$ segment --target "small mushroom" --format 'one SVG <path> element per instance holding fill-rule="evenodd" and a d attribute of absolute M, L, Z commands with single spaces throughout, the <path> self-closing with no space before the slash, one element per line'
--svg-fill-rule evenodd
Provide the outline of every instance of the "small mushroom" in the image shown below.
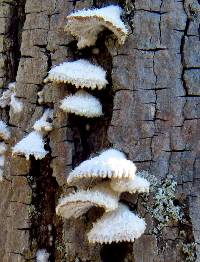
<path fill-rule="evenodd" d="M 47 152 L 44 148 L 45 143 L 43 139 L 43 137 L 41 133 L 37 131 L 32 131 L 31 133 L 26 136 L 14 146 L 12 150 L 14 156 L 15 155 L 24 155 L 28 161 L 31 155 L 35 157 L 35 159 L 41 159 L 45 157 L 47 153 Z"/>
<path fill-rule="evenodd" d="M 73 113 L 77 115 L 84 116 L 89 118 L 98 117 L 102 115 L 102 106 L 98 99 L 86 92 L 81 90 L 81 91 L 76 92 L 74 95 L 71 95 L 65 98 L 61 101 L 61 105 L 60 108 L 64 111 L 68 113 Z"/>
<path fill-rule="evenodd" d="M 146 179 L 141 177 L 137 175 L 132 179 L 131 180 L 126 178 L 120 179 L 113 179 L 110 183 L 111 188 L 115 191 L 120 193 L 125 192 L 134 193 L 138 192 L 139 193 L 148 193 L 149 191 L 150 184 Z"/>

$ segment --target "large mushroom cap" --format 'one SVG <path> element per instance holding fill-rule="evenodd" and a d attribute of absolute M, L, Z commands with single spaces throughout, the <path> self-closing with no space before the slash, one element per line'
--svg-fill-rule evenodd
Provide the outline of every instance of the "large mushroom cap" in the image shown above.
<path fill-rule="evenodd" d="M 72 35 L 78 38 L 78 48 L 80 49 L 85 47 L 94 45 L 97 39 L 99 33 L 106 28 L 110 30 L 115 36 L 120 44 L 124 44 L 126 38 L 128 33 L 127 29 L 120 17 L 122 13 L 122 10 L 119 6 L 112 5 L 98 9 L 80 10 L 71 14 L 67 18 L 67 24 L 64 31 L 69 31 Z"/>
<path fill-rule="evenodd" d="M 84 91 L 79 91 L 72 95 L 67 97 L 62 100 L 60 108 L 64 111 L 68 113 L 73 113 L 77 115 L 84 116 L 90 118 L 94 117 L 98 117 L 102 115 L 102 106 L 98 99 L 88 93 Z"/>
<path fill-rule="evenodd" d="M 120 193 L 125 192 L 134 193 L 138 192 L 139 193 L 148 193 L 149 191 L 150 184 L 146 179 L 141 177 L 137 175 L 132 179 L 131 180 L 126 178 L 120 179 L 113 179 L 110 183 L 111 188 L 115 191 Z"/>
<path fill-rule="evenodd" d="M 106 183 L 103 183 L 103 184 L 95 187 L 95 188 L 88 190 L 80 190 L 67 196 L 62 199 L 61 200 L 59 204 L 56 208 L 56 213 L 67 219 L 71 217 L 77 218 L 88 211 L 91 207 L 95 206 L 104 208 L 106 212 L 109 211 L 116 209 L 118 206 L 118 195 L 113 192 Z"/>
<path fill-rule="evenodd" d="M 47 153 L 47 152 L 44 148 L 44 143 L 43 139 L 42 134 L 36 131 L 34 131 L 32 132 L 26 136 L 14 146 L 12 152 L 14 153 L 12 154 L 23 155 L 27 158 L 25 159 L 29 159 L 30 155 L 32 155 L 36 158 L 34 159 L 40 159 L 44 158 Z"/>
<path fill-rule="evenodd" d="M 110 179 L 117 178 L 131 178 L 135 177 L 136 167 L 132 161 L 126 159 L 125 155 L 121 152 L 115 149 L 108 149 L 102 153 L 98 156 L 90 159 L 83 162 L 72 171 L 69 175 L 67 181 L 69 183 L 73 183 L 83 178 L 112 178 Z"/>
<path fill-rule="evenodd" d="M 94 89 L 96 88 L 101 89 L 106 86 L 107 82 L 106 77 L 106 72 L 99 66 L 93 64 L 86 60 L 82 59 L 79 60 L 71 62 L 65 62 L 59 65 L 52 68 L 49 72 L 48 77 L 43 81 L 46 82 L 51 81 L 59 83 L 69 83 L 76 86 L 76 88 L 85 88 L 83 87 Z"/>
<path fill-rule="evenodd" d="M 144 232 L 146 227 L 145 221 L 137 216 L 133 213 L 123 204 L 119 204 L 119 206 L 116 210 L 105 213 L 98 221 L 93 224 L 93 228 L 91 230 L 88 234 L 88 239 L 90 243 L 101 243 L 101 244 L 105 243 L 120 242 L 127 241 L 132 242 L 136 239 L 140 237 Z"/>

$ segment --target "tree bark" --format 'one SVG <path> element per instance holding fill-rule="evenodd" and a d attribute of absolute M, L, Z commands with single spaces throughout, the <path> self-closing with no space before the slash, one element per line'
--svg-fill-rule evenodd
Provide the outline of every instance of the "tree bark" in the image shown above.
<path fill-rule="evenodd" d="M 66 15 L 74 10 L 89 7 L 100 7 L 110 3 L 109 1 L 25 0 L 0 0 L 0 84 L 3 92 L 8 83 L 16 80 L 16 89 L 17 95 L 23 103 L 24 109 L 22 113 L 16 114 L 7 108 L 1 110 L 1 117 L 10 127 L 12 131 L 4 172 L 4 179 L 0 186 L 1 207 L 0 212 L 1 231 L 0 238 L 0 256 L 2 262 L 35 261 L 37 249 L 46 249 L 50 256 L 50 261 L 65 261 L 69 262 L 88 261 L 110 261 L 151 262 L 200 261 L 200 177 L 199 173 L 200 165 L 200 134 L 200 87 L 200 5 L 198 0 L 138 0 L 113 2 L 122 5 L 125 11 L 124 20 L 129 25 L 130 33 L 124 46 L 118 47 L 108 31 L 100 35 L 96 45 L 100 52 L 95 52 L 91 47 L 78 52 L 74 38 L 63 30 L 66 20 Z M 165 226 L 159 234 L 153 232 L 159 223 L 142 204 L 143 200 L 141 196 L 124 194 L 123 199 L 131 206 L 146 220 L 147 228 L 144 235 L 133 244 L 89 245 L 85 234 L 99 214 L 98 209 L 93 209 L 80 220 L 63 220 L 55 215 L 55 207 L 60 196 L 72 191 L 66 183 L 66 178 L 71 169 L 94 153 L 110 146 L 122 150 L 137 166 L 139 170 L 147 170 L 156 177 L 161 188 L 168 174 L 178 183 L 174 200 L 184 213 L 184 221 L 173 222 Z M 106 70 L 109 83 L 106 89 L 100 92 L 93 92 L 102 102 L 105 116 L 99 120 L 86 120 L 64 114 L 59 108 L 60 100 L 73 89 L 64 85 L 56 86 L 52 84 L 44 85 L 43 81 L 50 67 L 68 59 L 74 60 L 81 57 L 86 58 L 100 65 Z M 41 116 L 45 106 L 54 108 L 53 129 L 46 138 L 49 153 L 44 160 L 33 160 L 27 161 L 22 157 L 13 157 L 11 151 L 12 146 L 31 130 L 34 123 Z M 183 245 L 189 247 L 191 243 L 196 243 L 191 256 L 182 250 Z M 43 90 L 44 100 L 42 106 L 37 103 L 37 92 Z M 148 208 L 154 208 L 154 192 L 152 192 L 147 201 Z"/>

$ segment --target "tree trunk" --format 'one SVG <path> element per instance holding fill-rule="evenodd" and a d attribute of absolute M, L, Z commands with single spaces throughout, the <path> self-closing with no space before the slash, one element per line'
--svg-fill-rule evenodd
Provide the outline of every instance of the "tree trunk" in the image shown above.
<path fill-rule="evenodd" d="M 153 262 L 200 261 L 200 177 L 199 173 L 200 165 L 200 137 L 199 133 L 200 125 L 200 43 L 200 5 L 198 0 L 138 0 L 114 2 L 122 5 L 125 11 L 124 20 L 129 26 L 130 33 L 123 47 L 118 47 L 110 34 L 105 32 L 99 36 L 96 46 L 99 50 L 90 48 L 78 52 L 75 39 L 63 30 L 66 16 L 75 9 L 95 6 L 99 7 L 111 3 L 108 1 L 26 0 L 0 0 L 0 84 L 3 90 L 9 82 L 16 81 L 16 91 L 25 108 L 21 114 L 15 114 L 7 108 L 1 110 L 1 117 L 12 129 L 12 137 L 9 143 L 10 148 L 26 134 L 30 132 L 34 123 L 41 115 L 45 106 L 54 108 L 53 130 L 47 137 L 47 147 L 50 152 L 43 160 L 26 159 L 22 157 L 13 157 L 10 149 L 7 154 L 3 181 L 0 185 L 1 204 L 0 215 L 1 226 L 0 243 L 0 254 L 2 262 L 35 261 L 37 249 L 46 249 L 50 256 L 50 261 L 110 261 Z M 173 200 L 174 206 L 179 206 L 184 218 L 165 224 L 159 232 L 154 232 L 160 223 L 153 215 L 157 191 L 153 190 L 143 206 L 143 196 L 123 194 L 122 199 L 146 220 L 147 228 L 144 235 L 132 244 L 128 243 L 107 245 L 89 245 L 85 234 L 99 214 L 98 209 L 93 209 L 81 219 L 63 220 L 55 214 L 55 207 L 61 195 L 66 194 L 72 190 L 66 183 L 66 177 L 71 169 L 94 153 L 110 146 L 122 150 L 137 166 L 139 170 L 146 170 L 157 179 L 160 189 L 171 174 L 177 185 Z M 43 80 L 52 66 L 69 59 L 73 60 L 81 57 L 88 58 L 106 69 L 109 83 L 106 89 L 100 92 L 93 91 L 103 104 L 104 116 L 101 120 L 90 120 L 64 114 L 59 108 L 60 101 L 69 91 L 66 85 L 44 84 Z M 40 106 L 37 101 L 37 92 L 43 90 L 44 103 Z"/>

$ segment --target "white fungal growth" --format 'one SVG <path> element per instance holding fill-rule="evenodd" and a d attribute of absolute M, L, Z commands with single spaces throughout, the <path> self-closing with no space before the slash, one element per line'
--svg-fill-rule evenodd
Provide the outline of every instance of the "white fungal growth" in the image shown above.
<path fill-rule="evenodd" d="M 13 110 L 14 113 L 20 113 L 22 111 L 23 107 L 23 106 L 22 102 L 18 99 L 16 97 L 16 93 L 13 93 L 11 96 L 10 105 Z"/>
<path fill-rule="evenodd" d="M 68 31 L 74 36 L 78 39 L 77 45 L 79 49 L 89 46 L 95 45 L 98 35 L 102 31 L 106 28 L 110 30 L 115 36 L 120 44 L 124 44 L 126 38 L 128 33 L 127 29 L 120 17 L 122 13 L 122 9 L 118 6 L 114 5 L 109 6 L 98 9 L 80 10 L 71 14 L 67 18 L 67 24 L 64 31 Z"/>
<path fill-rule="evenodd" d="M 83 178 L 111 178 L 109 179 L 117 178 L 121 179 L 122 178 L 126 178 L 133 179 L 135 175 L 136 171 L 136 167 L 134 163 L 131 161 L 126 159 L 125 155 L 121 152 L 115 149 L 108 149 L 102 153 L 98 156 L 90 159 L 83 162 L 72 171 L 69 175 L 67 181 L 69 183 L 73 183 Z"/>
<path fill-rule="evenodd" d="M 150 184 L 146 179 L 136 175 L 132 180 L 126 178 L 120 179 L 113 179 L 110 183 L 111 188 L 115 191 L 120 193 L 125 192 L 134 193 L 138 192 L 139 193 L 148 193 L 149 191 Z"/>
<path fill-rule="evenodd" d="M 50 132 L 52 129 L 52 123 L 48 122 L 48 120 L 52 120 L 53 116 L 53 110 L 49 109 L 47 109 L 39 120 L 36 121 L 33 127 L 35 131 L 42 132 Z"/>
<path fill-rule="evenodd" d="M 119 207 L 116 210 L 105 213 L 99 220 L 93 224 L 93 228 L 88 234 L 88 239 L 90 243 L 99 243 L 103 244 L 104 243 L 121 242 L 123 241 L 134 242 L 134 240 L 138 238 L 144 233 L 146 226 L 145 221 L 141 218 L 140 218 L 129 210 L 125 205 L 119 203 Z"/>
<path fill-rule="evenodd" d="M 0 155 L 0 167 L 4 167 L 5 161 L 5 156 L 4 155 Z"/>
<path fill-rule="evenodd" d="M 37 251 L 36 256 L 36 262 L 48 262 L 49 260 L 49 254 L 45 249 L 41 249 Z"/>
<path fill-rule="evenodd" d="M 2 96 L 0 98 L 0 106 L 1 108 L 5 108 L 6 106 L 10 105 L 11 96 L 15 91 L 15 82 L 12 83 L 11 82 L 8 86 L 8 89 L 7 90 L 3 92 Z"/>
<path fill-rule="evenodd" d="M 7 146 L 4 142 L 0 142 L 0 155 L 2 155 L 6 152 L 7 148 Z"/>
<path fill-rule="evenodd" d="M 35 159 L 40 159 L 44 158 L 47 153 L 47 152 L 44 148 L 44 144 L 43 138 L 41 133 L 36 131 L 32 131 L 31 133 L 26 136 L 14 146 L 12 152 L 14 153 L 12 154 L 23 155 L 25 156 L 28 161 L 31 155 L 35 157 Z"/>
<path fill-rule="evenodd" d="M 8 106 L 12 106 L 11 107 L 14 113 L 20 113 L 22 111 L 23 107 L 22 101 L 21 103 L 17 97 L 16 99 L 16 95 L 15 88 L 16 84 L 15 82 L 8 84 L 8 90 L 4 91 L 2 96 L 0 98 L 0 107 L 4 108 L 4 107 Z"/>
<path fill-rule="evenodd" d="M 0 138 L 2 138 L 4 140 L 8 140 L 10 138 L 11 134 L 9 129 L 5 122 L 4 123 L 1 119 L 0 122 Z"/>
<path fill-rule="evenodd" d="M 88 211 L 91 207 L 95 206 L 104 208 L 106 212 L 116 209 L 118 206 L 118 199 L 119 201 L 118 195 L 111 190 L 108 185 L 108 183 L 104 183 L 101 185 L 97 186 L 92 189 L 88 190 L 80 190 L 67 196 L 62 199 L 56 209 L 56 213 L 67 219 L 71 217 L 77 218 L 79 217 Z"/>
<path fill-rule="evenodd" d="M 65 98 L 61 101 L 61 105 L 60 108 L 64 111 L 68 113 L 73 113 L 77 115 L 84 116 L 90 118 L 94 117 L 98 117 L 102 115 L 102 106 L 98 99 L 86 92 L 81 90 L 76 93 Z"/>
<path fill-rule="evenodd" d="M 0 182 L 4 181 L 3 180 L 3 171 L 4 170 L 0 169 Z"/>
<path fill-rule="evenodd" d="M 59 83 L 69 83 L 76 86 L 76 88 L 82 87 L 81 88 L 87 87 L 85 88 L 97 89 L 95 88 L 101 89 L 106 86 L 107 82 L 106 77 L 106 72 L 99 66 L 94 65 L 88 61 L 83 59 L 81 59 L 76 61 L 70 62 L 65 62 L 59 65 L 52 68 L 49 72 L 48 76 L 44 81 L 45 83 L 49 81 L 51 81 Z"/>

